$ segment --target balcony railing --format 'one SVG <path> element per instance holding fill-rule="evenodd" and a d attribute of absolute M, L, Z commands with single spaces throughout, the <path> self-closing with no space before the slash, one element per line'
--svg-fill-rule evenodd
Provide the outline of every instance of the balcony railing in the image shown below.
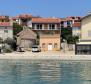
<path fill-rule="evenodd" d="M 32 30 L 60 30 L 60 28 L 34 28 L 33 26 Z"/>

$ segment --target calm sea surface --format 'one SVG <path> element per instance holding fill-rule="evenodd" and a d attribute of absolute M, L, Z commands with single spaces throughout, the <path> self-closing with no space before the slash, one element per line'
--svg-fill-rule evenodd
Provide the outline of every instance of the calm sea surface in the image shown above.
<path fill-rule="evenodd" d="M 0 60 L 0 84 L 91 84 L 91 61 L 81 61 L 83 62 L 75 61 L 47 61 L 49 60 L 45 61 L 38 61 L 20 60 L 22 61 L 18 60 Z"/>

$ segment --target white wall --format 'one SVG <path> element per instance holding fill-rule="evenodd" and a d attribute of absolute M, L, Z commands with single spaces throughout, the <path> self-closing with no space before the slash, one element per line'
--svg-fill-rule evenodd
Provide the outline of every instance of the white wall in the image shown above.
<path fill-rule="evenodd" d="M 78 27 L 73 27 L 72 29 L 72 33 L 73 37 L 75 34 L 76 36 L 79 35 L 80 37 L 81 33 L 81 29 Z"/>
<path fill-rule="evenodd" d="M 88 31 L 91 31 L 91 16 L 87 16 L 89 17 L 86 17 L 82 20 L 81 25 L 81 39 L 84 40 L 91 40 L 91 36 L 88 36 Z"/>
<path fill-rule="evenodd" d="M 4 27 L 0 27 L 0 37 L 4 40 L 9 37 L 9 38 L 13 38 L 13 28 L 11 27 L 7 27 L 7 29 Z M 9 32 L 5 32 L 5 30 L 7 31 Z"/>

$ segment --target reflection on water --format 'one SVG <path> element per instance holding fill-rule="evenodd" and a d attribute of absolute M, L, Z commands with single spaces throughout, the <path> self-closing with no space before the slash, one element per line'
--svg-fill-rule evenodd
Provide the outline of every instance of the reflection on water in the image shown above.
<path fill-rule="evenodd" d="M 45 61 L 33 61 L 25 60 L 27 61 L 23 60 L 19 61 L 20 60 L 0 60 L 0 84 L 91 84 L 91 62 L 89 61 L 76 62 L 75 60 L 75 62 L 71 61 L 47 61 L 49 60 Z"/>

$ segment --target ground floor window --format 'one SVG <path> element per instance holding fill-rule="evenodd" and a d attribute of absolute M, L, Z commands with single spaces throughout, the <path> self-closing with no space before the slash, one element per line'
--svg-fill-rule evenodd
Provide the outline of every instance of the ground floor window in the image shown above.
<path fill-rule="evenodd" d="M 53 47 L 52 43 L 49 43 L 48 46 L 48 51 L 50 51 L 54 48 Z"/>
<path fill-rule="evenodd" d="M 58 47 L 57 43 L 54 43 L 54 48 L 57 48 Z"/>
<path fill-rule="evenodd" d="M 75 54 L 81 54 L 86 55 L 87 54 L 91 54 L 91 45 L 76 45 L 75 50 Z"/>
<path fill-rule="evenodd" d="M 49 43 L 49 45 L 52 45 L 52 43 Z"/>
<path fill-rule="evenodd" d="M 42 42 L 42 48 L 45 48 L 46 47 L 44 42 L 43 44 Z"/>

